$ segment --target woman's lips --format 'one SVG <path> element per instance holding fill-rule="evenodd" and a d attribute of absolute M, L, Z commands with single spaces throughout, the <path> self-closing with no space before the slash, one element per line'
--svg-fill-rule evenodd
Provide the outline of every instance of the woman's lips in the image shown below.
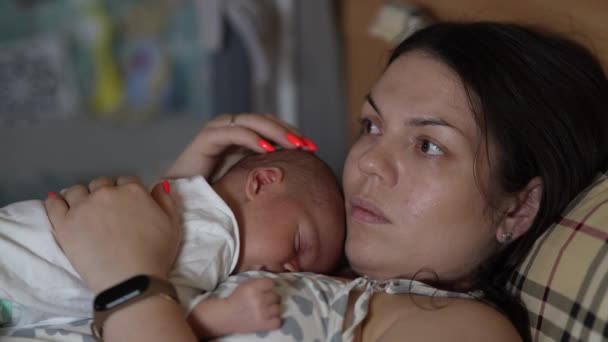
<path fill-rule="evenodd" d="M 365 223 L 382 224 L 391 223 L 378 208 L 371 202 L 362 198 L 357 197 L 351 200 L 351 216 L 358 221 Z"/>

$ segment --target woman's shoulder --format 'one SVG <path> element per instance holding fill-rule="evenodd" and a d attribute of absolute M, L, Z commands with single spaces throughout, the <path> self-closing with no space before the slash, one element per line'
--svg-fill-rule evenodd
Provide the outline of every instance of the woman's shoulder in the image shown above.
<path fill-rule="evenodd" d="M 500 342 L 505 341 L 517 341 L 521 340 L 515 328 L 506 317 L 492 307 L 477 300 L 457 298 L 437 298 L 412 295 L 394 295 L 378 294 L 370 304 L 370 316 L 362 340 L 387 341 L 402 341 L 406 336 L 408 340 L 441 341 L 484 341 L 488 340 Z"/>

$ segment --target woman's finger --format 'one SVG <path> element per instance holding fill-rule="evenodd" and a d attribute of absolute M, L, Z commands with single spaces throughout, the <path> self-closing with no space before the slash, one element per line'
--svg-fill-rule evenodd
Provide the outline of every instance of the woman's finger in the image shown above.
<path fill-rule="evenodd" d="M 120 186 L 123 185 L 132 183 L 137 184 L 143 187 L 144 187 L 144 185 L 142 181 L 137 177 L 133 176 L 119 176 L 116 180 L 116 185 Z"/>
<path fill-rule="evenodd" d="M 275 115 L 270 113 L 239 113 L 237 114 L 223 114 L 228 116 L 228 124 L 232 123 L 234 125 L 245 124 L 243 125 L 251 124 L 251 120 L 259 120 L 260 118 L 274 122 L 277 125 L 297 135 L 301 135 L 301 132 L 294 126 L 282 120 Z"/>
<path fill-rule="evenodd" d="M 47 216 L 48 216 L 52 226 L 54 230 L 66 215 L 69 209 L 67 204 L 61 196 L 57 195 L 51 195 L 44 201 L 44 205 L 47 212 Z"/>
<path fill-rule="evenodd" d="M 297 129 L 293 126 L 283 121 L 274 115 L 270 114 L 245 114 L 244 119 L 243 119 L 247 124 L 249 120 L 261 121 L 258 118 L 262 117 L 285 129 L 285 133 L 271 138 L 274 141 L 283 147 L 290 148 L 296 147 L 314 151 L 318 150 L 316 144 L 306 137 Z M 266 133 L 270 138 L 272 133 Z"/>
<path fill-rule="evenodd" d="M 66 202 L 69 207 L 73 207 L 77 205 L 77 204 L 81 202 L 89 196 L 89 189 L 85 186 L 81 184 L 77 184 L 63 191 L 62 190 L 62 195 Z"/>
<path fill-rule="evenodd" d="M 234 126 L 207 132 L 208 141 L 211 145 L 209 149 L 210 155 L 215 157 L 218 154 L 224 151 L 227 147 L 235 145 L 240 146 L 259 153 L 272 152 L 268 146 L 272 146 L 272 141 L 255 131 L 243 126 Z"/>
<path fill-rule="evenodd" d="M 301 132 L 294 126 L 282 120 L 275 115 L 270 113 L 266 113 L 264 114 L 260 114 L 262 115 L 270 120 L 272 120 L 285 127 L 293 133 L 301 136 Z"/>
<path fill-rule="evenodd" d="M 299 138 L 304 137 L 302 133 L 294 127 L 282 121 L 275 116 L 270 114 L 243 114 L 236 117 L 237 126 L 243 126 L 253 130 L 264 137 L 271 140 L 285 148 L 291 148 L 302 147 L 295 143 L 289 137 L 290 135 Z"/>
<path fill-rule="evenodd" d="M 88 186 L 90 194 L 101 188 L 105 186 L 113 186 L 114 182 L 111 178 L 107 177 L 99 177 L 94 179 L 90 182 Z"/>
<path fill-rule="evenodd" d="M 215 130 L 222 127 L 234 129 L 235 128 L 245 128 L 254 132 L 265 139 L 276 143 L 285 148 L 293 148 L 302 147 L 294 143 L 293 135 L 297 138 L 303 137 L 302 133 L 292 126 L 282 121 L 275 116 L 270 114 L 245 113 L 241 114 L 224 114 L 219 117 L 217 121 L 210 122 L 207 127 Z M 235 123 L 231 124 L 232 118 Z M 291 139 L 289 135 L 291 133 Z M 257 150 L 255 147 L 253 150 Z"/>
<path fill-rule="evenodd" d="M 170 194 L 171 188 L 169 183 L 164 183 L 162 182 L 155 185 L 151 192 L 151 195 L 157 203 L 169 217 L 174 226 L 178 228 L 182 226 L 180 225 L 178 211 L 174 201 Z"/>

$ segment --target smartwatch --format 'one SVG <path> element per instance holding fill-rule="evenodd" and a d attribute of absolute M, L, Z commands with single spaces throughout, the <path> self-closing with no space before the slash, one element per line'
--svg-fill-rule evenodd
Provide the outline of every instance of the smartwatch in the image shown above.
<path fill-rule="evenodd" d="M 103 326 L 108 317 L 115 312 L 127 306 L 138 302 L 146 298 L 153 296 L 160 296 L 178 302 L 178 298 L 175 288 L 169 281 L 155 277 L 146 275 L 137 275 L 99 293 L 95 298 L 93 303 L 94 313 L 91 328 L 93 334 L 97 339 L 101 339 L 103 335 Z"/>

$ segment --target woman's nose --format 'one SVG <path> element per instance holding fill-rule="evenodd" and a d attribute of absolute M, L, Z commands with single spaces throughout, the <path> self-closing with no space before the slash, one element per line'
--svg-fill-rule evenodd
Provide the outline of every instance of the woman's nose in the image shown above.
<path fill-rule="evenodd" d="M 383 184 L 390 187 L 395 185 L 397 180 L 397 174 L 394 165 L 394 161 L 390 154 L 382 145 L 376 145 L 371 147 L 360 156 L 358 164 L 361 172 L 369 177 L 376 177 Z"/>

